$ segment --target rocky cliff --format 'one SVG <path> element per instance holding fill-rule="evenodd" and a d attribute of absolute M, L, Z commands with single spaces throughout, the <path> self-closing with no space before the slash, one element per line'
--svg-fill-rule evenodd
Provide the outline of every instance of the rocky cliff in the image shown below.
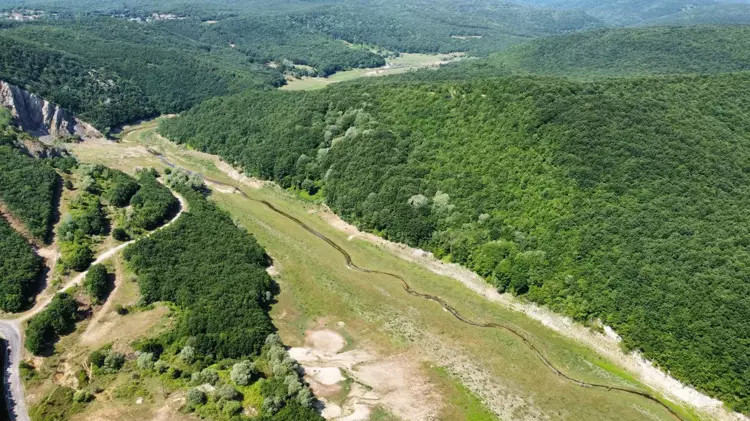
<path fill-rule="evenodd" d="M 10 110 L 14 123 L 33 136 L 57 138 L 68 136 L 97 137 L 102 136 L 92 126 L 79 120 L 70 112 L 62 108 L 16 86 L 0 81 L 0 104 Z"/>

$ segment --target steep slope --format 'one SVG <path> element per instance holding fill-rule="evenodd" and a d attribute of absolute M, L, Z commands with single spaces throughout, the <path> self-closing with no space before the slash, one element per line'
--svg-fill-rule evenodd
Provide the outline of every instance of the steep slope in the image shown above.
<path fill-rule="evenodd" d="M 142 91 L 131 82 L 123 79 L 112 72 L 91 65 L 82 60 L 24 39 L 14 38 L 4 31 L 0 35 L 0 48 L 4 52 L 0 57 L 0 79 L 17 86 L 75 113 L 82 119 L 89 122 L 100 130 L 115 126 L 119 123 L 150 115 L 155 112 L 147 102 Z"/>
<path fill-rule="evenodd" d="M 52 223 L 55 216 L 56 193 L 60 183 L 60 178 L 53 168 L 46 164 L 52 162 L 35 159 L 27 155 L 23 149 L 18 147 L 22 136 L 8 125 L 4 126 L 0 120 L 0 201 L 5 209 L 24 224 L 33 237 L 41 241 L 46 241 L 50 239 Z M 5 109 L 0 109 L 0 119 L 7 113 Z"/>
<path fill-rule="evenodd" d="M 646 78 L 598 83 L 577 83 L 553 79 L 500 79 L 453 83 L 428 83 L 382 80 L 343 85 L 313 93 L 252 93 L 209 101 L 176 119 L 164 122 L 162 132 L 170 138 L 225 157 L 251 173 L 324 198 L 332 208 L 347 219 L 389 238 L 430 249 L 441 256 L 470 266 L 498 287 L 546 304 L 582 320 L 598 316 L 624 337 L 627 346 L 639 349 L 677 377 L 723 399 L 738 410 L 748 411 L 748 349 L 743 337 L 750 315 L 746 277 L 746 215 L 748 176 L 745 166 L 750 119 L 744 106 L 750 98 L 748 74 L 703 77 Z"/>
<path fill-rule="evenodd" d="M 17 87 L 0 80 L 0 105 L 6 107 L 10 112 L 15 124 L 33 136 L 58 138 L 75 135 L 86 136 L 102 136 L 93 127 L 77 119 L 73 114 L 59 106 Z"/>

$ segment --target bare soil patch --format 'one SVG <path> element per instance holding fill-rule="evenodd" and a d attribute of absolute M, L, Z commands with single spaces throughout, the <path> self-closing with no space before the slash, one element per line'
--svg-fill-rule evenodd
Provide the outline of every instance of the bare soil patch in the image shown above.
<path fill-rule="evenodd" d="M 369 419 L 370 414 L 375 407 L 382 406 L 401 419 L 418 421 L 435 419 L 439 413 L 442 400 L 439 394 L 422 371 L 419 360 L 412 355 L 402 354 L 385 357 L 380 357 L 367 350 L 356 349 L 345 352 L 340 352 L 346 345 L 345 339 L 333 330 L 315 330 L 306 332 L 305 339 L 305 347 L 292 348 L 289 353 L 305 368 L 305 378 L 310 384 L 317 397 L 326 404 L 322 413 L 326 419 L 356 421 Z M 339 392 L 347 377 L 351 379 L 349 392 L 343 401 L 334 403 L 326 401 Z"/>

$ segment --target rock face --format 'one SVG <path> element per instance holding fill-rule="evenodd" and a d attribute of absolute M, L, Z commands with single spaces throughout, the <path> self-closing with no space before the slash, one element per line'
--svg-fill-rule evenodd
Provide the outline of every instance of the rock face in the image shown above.
<path fill-rule="evenodd" d="M 93 127 L 75 118 L 73 114 L 55 104 L 49 102 L 16 86 L 0 81 L 0 104 L 10 110 L 14 123 L 33 136 L 57 138 L 74 135 L 85 137 L 101 136 Z"/>

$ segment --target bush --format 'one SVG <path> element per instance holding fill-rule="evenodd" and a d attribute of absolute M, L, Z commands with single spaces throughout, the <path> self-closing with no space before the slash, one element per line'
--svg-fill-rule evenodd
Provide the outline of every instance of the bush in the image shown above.
<path fill-rule="evenodd" d="M 65 243 L 61 244 L 61 253 L 63 257 L 61 259 L 64 267 L 79 272 L 85 271 L 94 260 L 94 254 L 89 245 L 88 242 L 81 241 L 77 241 L 72 243 Z"/>
<path fill-rule="evenodd" d="M 231 416 L 237 415 L 241 413 L 243 409 L 242 405 L 240 402 L 232 400 L 224 403 L 222 410 L 226 415 Z"/>
<path fill-rule="evenodd" d="M 217 387 L 214 393 L 215 399 L 223 399 L 228 401 L 237 400 L 241 398 L 241 396 L 235 388 L 228 384 L 224 384 Z"/>
<path fill-rule="evenodd" d="M 170 366 L 165 361 L 159 360 L 154 363 L 154 368 L 157 373 L 161 374 L 165 373 L 169 370 Z"/>
<path fill-rule="evenodd" d="M 103 348 L 94 351 L 90 354 L 88 360 L 93 366 L 97 367 L 101 367 L 104 365 L 105 359 L 108 354 L 110 350 L 109 348 Z"/>
<path fill-rule="evenodd" d="M 207 401 L 207 397 L 205 393 L 201 390 L 197 388 L 193 388 L 188 391 L 187 400 L 188 404 L 194 407 L 197 406 L 204 405 Z"/>
<path fill-rule="evenodd" d="M 93 399 L 93 395 L 87 391 L 81 390 L 77 390 L 73 395 L 73 400 L 76 402 L 88 402 Z"/>
<path fill-rule="evenodd" d="M 216 370 L 210 368 L 206 368 L 201 371 L 193 373 L 191 377 L 191 383 L 199 385 L 204 384 L 208 384 L 213 385 L 217 384 L 219 380 L 219 376 Z"/>
<path fill-rule="evenodd" d="M 124 365 L 125 361 L 125 355 L 121 353 L 113 351 L 110 351 L 104 359 L 103 368 L 109 372 L 115 372 L 119 370 Z"/>
<path fill-rule="evenodd" d="M 255 366 L 252 362 L 248 361 L 242 361 L 233 365 L 232 369 L 230 373 L 230 378 L 232 382 L 239 386 L 246 386 L 250 384 L 253 376 L 257 373 Z"/>
<path fill-rule="evenodd" d="M 124 307 L 120 304 L 116 304 L 114 310 L 117 314 L 122 315 L 126 315 L 130 312 L 129 311 L 126 307 Z"/>
<path fill-rule="evenodd" d="M 144 370 L 149 370 L 154 368 L 154 353 L 145 352 L 138 356 L 137 361 L 137 368 Z"/>
<path fill-rule="evenodd" d="M 103 264 L 95 264 L 89 269 L 85 277 L 84 285 L 89 295 L 94 303 L 101 303 L 106 297 L 110 288 L 107 269 Z"/>
<path fill-rule="evenodd" d="M 123 242 L 130 240 L 130 236 L 129 235 L 125 229 L 121 227 L 118 227 L 113 229 L 112 234 L 113 238 L 118 241 Z"/>
<path fill-rule="evenodd" d="M 179 358 L 186 363 L 189 364 L 193 363 L 195 360 L 195 349 L 191 346 L 184 346 L 179 354 Z"/>

